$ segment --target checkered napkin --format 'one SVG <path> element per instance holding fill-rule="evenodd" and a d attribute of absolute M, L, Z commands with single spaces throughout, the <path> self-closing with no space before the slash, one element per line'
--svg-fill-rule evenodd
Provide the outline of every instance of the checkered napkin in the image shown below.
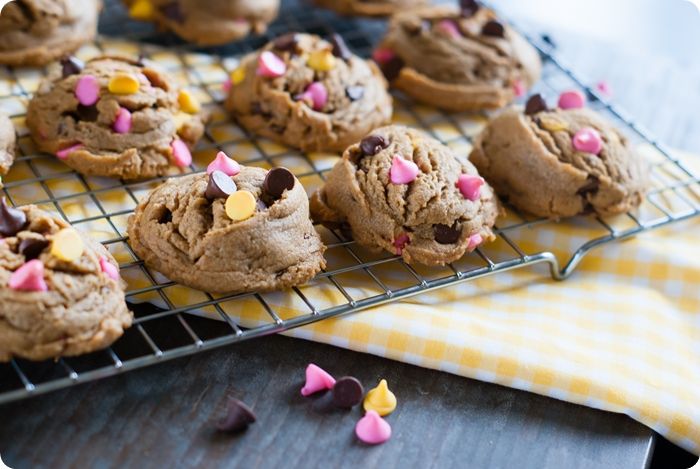
<path fill-rule="evenodd" d="M 587 255 L 572 278 L 562 283 L 552 280 L 545 266 L 506 271 L 349 316 L 326 320 L 286 332 L 290 336 L 317 341 L 525 390 L 592 407 L 627 414 L 696 454 L 700 453 L 700 252 L 697 241 L 700 229 L 697 219 L 640 236 L 632 240 L 610 244 Z M 77 228 L 103 240 L 122 265 L 122 276 L 129 282 L 130 301 L 148 301 L 175 308 L 205 302 L 213 297 L 176 284 L 156 291 L 149 287 L 164 278 L 139 264 L 124 241 L 126 220 L 138 199 L 159 182 L 134 183 L 124 187 L 109 179 L 79 177 L 53 157 L 36 154 L 25 128 L 23 116 L 29 93 L 36 89 L 41 71 L 0 72 L 0 108 L 13 114 L 23 155 L 5 179 L 5 190 L 15 204 L 34 203 L 68 218 Z M 251 140 L 226 117 L 218 103 L 222 97 L 221 84 L 236 62 L 195 54 L 177 54 L 128 43 L 102 41 L 79 52 L 83 59 L 101 52 L 150 55 L 191 87 L 192 91 L 215 111 L 205 139 L 194 153 L 194 169 L 202 170 L 220 148 L 243 164 L 267 167 L 282 165 L 292 169 L 310 193 L 323 183 L 318 171 L 330 169 L 338 156 L 323 154 L 303 155 L 265 140 Z M 331 278 L 322 276 L 298 289 L 303 295 L 283 292 L 246 296 L 199 309 L 194 313 L 215 316 L 223 311 L 245 328 L 271 322 L 265 304 L 285 320 L 309 312 L 309 303 L 319 310 L 385 292 L 368 274 L 372 274 L 390 289 L 416 285 L 416 278 L 434 279 L 454 274 L 449 268 L 426 268 L 381 260 L 391 256 L 342 247 L 327 251 L 329 266 L 357 265 L 357 259 L 373 263 L 370 269 L 350 269 Z M 585 217 L 559 223 L 543 221 L 532 227 L 510 212 L 498 227 L 510 227 L 508 238 L 527 255 L 550 250 L 563 263 L 584 243 L 633 222 L 627 216 L 617 217 L 599 222 Z M 483 124 L 483 118 L 448 116 L 431 109 L 397 101 L 396 122 L 425 128 L 463 155 L 469 153 L 469 139 Z M 499 236 L 499 240 L 460 260 L 454 267 L 460 270 L 484 266 L 485 258 L 495 261 L 514 257 L 514 247 Z M 671 211 L 684 209 L 683 204 L 700 205 L 700 193 L 683 188 L 659 194 L 657 202 Z M 654 178 L 657 188 L 679 178 L 672 168 Z M 644 205 L 638 219 L 661 217 L 655 206 Z M 650 161 L 663 162 L 663 157 L 643 147 Z M 319 227 L 326 242 L 339 244 L 332 234 Z"/>

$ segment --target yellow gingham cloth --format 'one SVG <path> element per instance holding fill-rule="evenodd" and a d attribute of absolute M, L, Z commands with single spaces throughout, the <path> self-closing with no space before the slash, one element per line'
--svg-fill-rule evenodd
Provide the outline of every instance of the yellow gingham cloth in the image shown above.
<path fill-rule="evenodd" d="M 587 255 L 572 278 L 564 282 L 552 281 L 544 266 L 503 272 L 342 318 L 326 320 L 287 332 L 291 336 L 335 345 L 452 373 L 521 389 L 584 405 L 627 414 L 698 455 L 700 451 L 700 249 L 696 240 L 700 232 L 697 219 L 643 235 L 631 241 L 610 244 Z M 104 241 L 126 233 L 127 212 L 135 206 L 134 199 L 110 179 L 86 178 L 83 183 L 52 156 L 19 161 L 5 179 L 8 193 L 18 205 L 60 197 L 59 207 L 77 227 Z M 199 55 L 177 56 L 167 51 L 138 49 L 134 44 L 104 40 L 99 46 L 108 52 L 149 54 L 191 86 L 198 98 L 214 108 L 214 118 L 208 129 L 213 142 L 241 162 L 260 166 L 285 165 L 297 174 L 307 174 L 300 179 L 310 193 L 323 182 L 313 171 L 330 168 L 338 156 L 322 154 L 303 156 L 265 140 L 252 144 L 212 101 L 221 99 L 221 83 L 236 63 Z M 563 262 L 584 242 L 608 233 L 598 224 L 584 218 L 558 223 L 545 223 L 508 234 L 528 254 L 551 250 Z M 413 107 L 411 112 L 398 102 L 395 121 L 420 127 L 417 119 L 463 155 L 470 147 L 464 135 L 474 135 L 484 121 L 458 117 L 448 121 L 426 107 Z M 271 321 L 255 296 L 222 303 L 220 308 L 246 328 Z M 122 274 L 132 291 L 153 285 L 122 242 L 107 246 L 123 265 Z M 299 289 L 319 309 L 348 302 L 327 279 L 317 279 Z M 384 292 L 361 270 L 334 277 L 352 298 L 363 298 Z M 279 292 L 260 295 L 284 320 L 310 311 L 297 294 Z M 0 99 L 0 108 L 13 113 L 24 155 L 35 153 L 22 118 L 27 99 L 17 96 Z M 34 91 L 41 74 L 28 70 L 0 77 L 0 96 L 10 95 L 17 86 Z M 416 280 L 393 262 L 371 268 L 393 289 L 416 284 Z M 163 288 L 164 295 L 175 308 L 207 301 L 208 295 L 180 286 Z M 512 249 L 503 240 L 482 248 L 491 259 L 514 257 Z M 353 265 L 345 249 L 328 250 L 329 266 Z M 202 170 L 217 151 L 211 145 L 194 153 L 195 166 Z M 414 268 L 430 279 L 451 274 L 447 269 Z M 462 259 L 457 268 L 483 266 L 481 259 L 475 253 Z M 155 291 L 129 298 L 133 301 L 164 302 Z M 138 198 L 157 184 L 152 182 L 132 187 Z M 364 261 L 386 257 L 353 247 Z M 84 59 L 98 53 L 98 47 L 85 47 L 80 54 Z M 9 184 L 35 178 L 37 173 L 47 179 L 43 183 Z M 700 194 L 690 190 L 684 195 L 699 204 Z M 619 217 L 606 222 L 623 226 L 630 220 Z M 211 305 L 198 313 L 218 317 Z M 109 215 L 114 228 L 101 216 L 100 205 Z M 651 161 L 661 158 L 648 149 L 643 149 Z M 56 212 L 55 204 L 41 203 L 42 208 Z M 325 241 L 334 241 L 328 232 L 321 228 Z M 99 191 L 92 197 L 83 193 L 87 188 Z M 678 200 L 664 200 L 669 207 L 679 204 Z M 273 157 L 261 159 L 260 150 Z M 510 215 L 498 225 L 508 225 Z"/>

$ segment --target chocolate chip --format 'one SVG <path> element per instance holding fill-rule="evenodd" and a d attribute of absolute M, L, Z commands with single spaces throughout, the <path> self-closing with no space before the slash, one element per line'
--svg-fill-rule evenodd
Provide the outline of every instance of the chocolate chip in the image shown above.
<path fill-rule="evenodd" d="M 387 148 L 389 144 L 386 139 L 382 136 L 378 135 L 370 135 L 362 139 L 360 143 L 360 148 L 362 152 L 365 156 L 372 156 L 378 153 L 383 149 Z"/>
<path fill-rule="evenodd" d="M 226 198 L 237 190 L 236 184 L 233 181 L 228 175 L 223 172 L 215 169 L 209 176 L 207 187 L 205 191 L 205 197 L 209 200 L 213 200 L 217 198 Z"/>
<path fill-rule="evenodd" d="M 588 176 L 586 183 L 582 187 L 578 189 L 577 194 L 583 197 L 585 197 L 590 194 L 595 194 L 599 189 L 600 182 L 598 178 L 594 176 Z"/>
<path fill-rule="evenodd" d="M 78 120 L 85 121 L 93 122 L 97 120 L 98 116 L 98 110 L 96 105 L 86 106 L 79 104 L 76 110 L 76 116 Z"/>
<path fill-rule="evenodd" d="M 385 76 L 388 81 L 392 81 L 397 78 L 401 70 L 405 64 L 403 60 L 399 56 L 395 56 L 383 63 L 379 65 Z"/>
<path fill-rule="evenodd" d="M 297 42 L 297 37 L 296 33 L 289 33 L 279 37 L 273 42 L 273 46 L 276 50 L 283 51 L 287 51 L 292 52 L 296 50 Z"/>
<path fill-rule="evenodd" d="M 263 200 L 259 199 L 257 199 L 256 202 L 256 207 L 257 211 L 263 211 L 267 210 L 268 206 L 267 205 Z"/>
<path fill-rule="evenodd" d="M 542 112 L 547 111 L 547 104 L 545 100 L 541 94 L 534 94 L 527 100 L 525 108 L 525 115 L 533 115 Z"/>
<path fill-rule="evenodd" d="M 171 20 L 175 21 L 179 23 L 184 23 L 185 19 L 183 12 L 178 1 L 174 1 L 161 6 L 160 10 L 165 17 Z"/>
<path fill-rule="evenodd" d="M 480 6 L 476 0 L 460 0 L 460 6 L 461 16 L 467 18 L 471 17 L 479 10 Z"/>
<path fill-rule="evenodd" d="M 295 184 L 295 179 L 292 173 L 287 168 L 278 167 L 270 170 L 267 174 L 263 183 L 263 188 L 266 193 L 276 199 L 281 197 L 285 190 L 292 190 Z"/>
<path fill-rule="evenodd" d="M 361 99 L 364 95 L 364 87 L 362 86 L 356 85 L 358 86 L 348 86 L 346 89 L 346 94 L 351 101 L 356 101 Z"/>
<path fill-rule="evenodd" d="M 346 61 L 352 57 L 352 54 L 344 40 L 339 34 L 333 33 L 331 36 L 330 41 L 333 46 L 333 55 L 342 59 Z"/>
<path fill-rule="evenodd" d="M 168 223 L 172 221 L 172 213 L 168 208 L 164 207 L 162 207 L 162 212 L 158 218 L 158 223 L 163 224 L 164 224 Z"/>
<path fill-rule="evenodd" d="M 436 224 L 434 227 L 434 233 L 436 242 L 443 244 L 452 244 L 456 243 L 459 239 L 461 235 L 462 229 L 456 226 L 456 224 L 452 226 L 448 226 L 443 224 Z"/>
<path fill-rule="evenodd" d="M 66 56 L 60 60 L 62 70 L 62 74 L 63 78 L 67 77 L 71 75 L 78 74 L 82 71 L 84 67 L 84 63 L 76 57 L 70 56 Z"/>
<path fill-rule="evenodd" d="M 496 20 L 492 20 L 483 25 L 482 31 L 482 35 L 493 37 L 504 37 L 505 33 L 505 29 L 502 23 Z"/>
<path fill-rule="evenodd" d="M 38 258 L 42 251 L 50 244 L 48 240 L 44 239 L 31 238 L 27 238 L 22 240 L 19 245 L 18 249 L 20 254 L 24 255 L 26 261 L 32 260 Z"/>
<path fill-rule="evenodd" d="M 238 399 L 233 398 L 229 398 L 226 415 L 217 423 L 217 427 L 220 431 L 231 432 L 238 432 L 246 429 L 248 426 L 256 421 L 256 417 L 253 411 L 248 406 Z"/>
<path fill-rule="evenodd" d="M 347 376 L 338 379 L 332 389 L 332 401 L 335 406 L 341 408 L 350 408 L 358 404 L 362 401 L 364 394 L 364 389 L 360 381 L 353 377 Z"/>
<path fill-rule="evenodd" d="M 26 214 L 21 210 L 8 206 L 4 197 L 0 201 L 0 234 L 6 237 L 13 236 L 23 229 L 27 223 Z"/>

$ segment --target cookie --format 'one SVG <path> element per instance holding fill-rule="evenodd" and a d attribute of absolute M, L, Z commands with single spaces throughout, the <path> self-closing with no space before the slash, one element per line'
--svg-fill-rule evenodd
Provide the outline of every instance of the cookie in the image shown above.
<path fill-rule="evenodd" d="M 541 62 L 537 51 L 519 34 L 497 18 L 493 12 L 473 2 L 463 2 L 463 9 L 440 6 L 399 12 L 391 18 L 387 34 L 373 54 L 373 58 L 379 63 L 391 85 L 418 101 L 449 111 L 473 111 L 500 108 L 524 93 L 540 78 Z M 474 5 L 471 9 L 464 8 L 466 3 Z"/>
<path fill-rule="evenodd" d="M 0 248 L 0 361 L 7 361 L 14 357 L 36 360 L 84 354 L 109 346 L 131 325 L 132 317 L 125 302 L 124 282 L 120 280 L 117 263 L 108 251 L 99 243 L 79 233 L 64 222 L 33 206 L 27 206 L 17 209 L 7 206 L 3 198 L 0 205 L 0 233 L 3 237 Z"/>
<path fill-rule="evenodd" d="M 370 16 L 387 16 L 403 9 L 413 8 L 429 4 L 429 0 L 315 0 L 314 3 L 321 7 L 331 9 L 340 14 L 345 15 Z"/>
<path fill-rule="evenodd" d="M 373 128 L 389 123 L 392 113 L 392 99 L 386 90 L 387 84 L 376 65 L 351 53 L 340 36 L 335 35 L 328 41 L 313 35 L 293 33 L 281 37 L 242 59 L 240 66 L 231 74 L 231 86 L 226 106 L 242 126 L 251 132 L 306 151 L 341 151 Z"/>
<path fill-rule="evenodd" d="M 553 218 L 567 217 L 590 212 L 605 216 L 627 212 L 641 203 L 645 190 L 645 166 L 640 155 L 636 154 L 628 141 L 618 130 L 592 110 L 580 107 L 549 109 L 540 95 L 535 95 L 529 99 L 525 110 L 518 107 L 509 108 L 493 119 L 476 139 L 470 159 L 501 197 L 517 208 L 538 216 Z"/>
<path fill-rule="evenodd" d="M 358 243 L 374 250 L 382 249 L 401 256 L 407 263 L 417 262 L 428 265 L 441 265 L 454 261 L 475 248 L 482 242 L 494 238 L 492 228 L 499 213 L 499 206 L 493 191 L 466 159 L 459 158 L 446 146 L 417 130 L 399 126 L 390 126 L 378 129 L 347 149 L 340 160 L 328 174 L 325 185 L 311 196 L 311 210 L 313 219 L 331 228 L 349 229 Z"/>
<path fill-rule="evenodd" d="M 43 65 L 72 52 L 85 43 L 93 40 L 97 31 L 97 23 L 101 2 L 97 0 L 16 0 L 8 3 L 2 10 L 0 16 L 0 64 L 16 66 L 25 65 Z"/>
<path fill-rule="evenodd" d="M 172 179 L 153 190 L 138 206 L 128 222 L 129 242 L 135 252 L 151 267 L 177 282 L 201 290 L 211 292 L 237 292 L 278 290 L 305 283 L 326 266 L 323 256 L 325 248 L 309 219 L 308 200 L 302 184 L 285 168 L 276 168 L 269 171 L 260 168 L 242 167 L 239 172 L 212 170 L 210 174 L 196 174 Z"/>
<path fill-rule="evenodd" d="M 100 57 L 83 64 L 76 59 L 66 59 L 41 84 L 28 106 L 27 123 L 33 139 L 40 150 L 53 154 L 76 171 L 88 175 L 119 177 L 128 180 L 141 179 L 182 172 L 191 164 L 190 149 L 203 134 L 205 116 L 195 98 L 186 90 L 180 88 L 173 79 L 148 61 L 111 57 Z"/>
<path fill-rule="evenodd" d="M 8 172 L 14 161 L 15 145 L 15 133 L 13 125 L 10 119 L 4 114 L 0 113 L 0 174 L 4 175 Z"/>
<path fill-rule="evenodd" d="M 260 34 L 265 32 L 269 23 L 277 17 L 280 0 L 124 0 L 133 19 L 147 21 L 153 21 L 162 28 L 173 32 L 185 40 L 202 45 L 221 45 L 253 33 Z"/>

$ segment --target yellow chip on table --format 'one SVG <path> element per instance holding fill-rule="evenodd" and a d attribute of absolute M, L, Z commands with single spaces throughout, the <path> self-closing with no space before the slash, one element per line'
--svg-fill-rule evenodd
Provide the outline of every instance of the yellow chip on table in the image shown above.
<path fill-rule="evenodd" d="M 51 255 L 63 261 L 73 261 L 79 259 L 82 255 L 84 251 L 84 244 L 82 238 L 76 230 L 72 228 L 64 228 L 56 233 L 53 237 L 50 252 Z"/>
<path fill-rule="evenodd" d="M 254 195 L 247 191 L 242 190 L 232 193 L 227 199 L 225 205 L 225 210 L 228 217 L 234 221 L 241 221 L 250 217 L 255 213 L 256 207 L 256 199 Z"/>

